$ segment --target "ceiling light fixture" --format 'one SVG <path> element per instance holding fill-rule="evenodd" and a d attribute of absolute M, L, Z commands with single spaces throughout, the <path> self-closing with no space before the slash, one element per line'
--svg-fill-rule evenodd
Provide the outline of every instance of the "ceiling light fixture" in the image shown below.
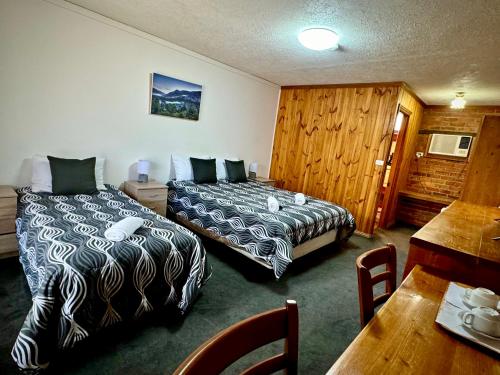
<path fill-rule="evenodd" d="M 454 109 L 463 109 L 465 106 L 466 102 L 464 98 L 465 93 L 463 92 L 457 92 L 456 95 L 455 100 L 454 98 L 451 102 L 451 108 Z"/>
<path fill-rule="evenodd" d="M 329 29 L 325 28 L 310 28 L 305 30 L 304 30 L 298 35 L 298 39 L 301 44 L 306 48 L 319 51 L 329 49 L 338 49 L 339 36 L 333 31 Z"/>

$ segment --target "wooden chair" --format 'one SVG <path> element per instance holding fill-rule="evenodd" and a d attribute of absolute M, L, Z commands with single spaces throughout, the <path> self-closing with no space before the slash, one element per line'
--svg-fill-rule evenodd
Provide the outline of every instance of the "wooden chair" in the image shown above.
<path fill-rule="evenodd" d="M 374 308 L 386 301 L 396 289 L 396 276 L 397 272 L 396 259 L 396 249 L 394 245 L 390 243 L 383 247 L 368 251 L 358 257 L 356 261 L 358 280 L 358 288 L 361 326 L 364 327 L 374 315 Z M 374 298 L 373 286 L 385 280 L 385 293 L 381 294 Z M 377 274 L 372 277 L 370 270 L 375 267 L 384 264 L 386 265 L 386 270 Z"/>
<path fill-rule="evenodd" d="M 287 374 L 292 375 L 297 373 L 298 351 L 298 311 L 296 302 L 288 299 L 285 307 L 272 310 L 250 317 L 231 326 L 222 331 L 198 347 L 175 371 L 173 375 L 196 375 L 200 374 L 209 375 L 219 374 L 230 365 L 243 356 L 260 347 L 278 340 L 285 338 L 284 352 L 261 362 L 245 370 L 242 374 L 246 375 L 269 374 L 285 369 Z"/>

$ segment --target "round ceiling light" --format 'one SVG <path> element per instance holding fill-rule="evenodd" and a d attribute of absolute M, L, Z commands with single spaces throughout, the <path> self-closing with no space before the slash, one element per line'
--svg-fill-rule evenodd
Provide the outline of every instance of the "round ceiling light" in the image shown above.
<path fill-rule="evenodd" d="M 449 106 L 453 109 L 461 109 L 465 108 L 466 101 L 465 101 L 464 97 L 465 93 L 463 92 L 457 92 L 456 95 L 455 100 L 454 98 L 451 102 L 451 106 Z"/>
<path fill-rule="evenodd" d="M 319 51 L 329 49 L 337 49 L 338 47 L 339 36 L 333 31 L 329 29 L 323 28 L 310 28 L 303 31 L 298 35 L 298 39 L 301 44 L 305 47 L 310 49 Z"/>

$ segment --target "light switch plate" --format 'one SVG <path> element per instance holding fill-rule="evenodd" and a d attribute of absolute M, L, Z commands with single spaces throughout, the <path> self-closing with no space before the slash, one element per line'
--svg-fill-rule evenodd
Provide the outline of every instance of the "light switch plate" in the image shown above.
<path fill-rule="evenodd" d="M 384 161 L 379 159 L 375 161 L 375 164 L 378 166 L 382 166 L 384 165 Z"/>

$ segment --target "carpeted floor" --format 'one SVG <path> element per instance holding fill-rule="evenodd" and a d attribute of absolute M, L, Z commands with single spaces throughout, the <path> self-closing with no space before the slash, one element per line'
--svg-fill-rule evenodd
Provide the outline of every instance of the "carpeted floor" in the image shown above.
<path fill-rule="evenodd" d="M 271 272 L 214 241 L 204 240 L 214 274 L 205 287 L 202 294 L 184 320 L 165 317 L 149 317 L 137 323 L 120 326 L 91 339 L 73 350 L 58 354 L 50 366 L 50 373 L 67 374 L 170 374 L 185 357 L 201 343 L 222 329 L 251 315 L 283 305 L 286 299 L 295 299 L 299 305 L 300 333 L 299 374 L 324 374 L 359 332 L 359 320 L 355 258 L 363 252 L 388 242 L 394 242 L 398 249 L 398 272 L 400 276 L 407 256 L 409 237 L 417 230 L 410 227 L 400 226 L 390 230 L 378 230 L 372 240 L 355 235 L 342 247 L 332 246 L 324 248 L 294 262 L 282 279 L 276 281 Z M 10 356 L 10 350 L 31 304 L 31 300 L 21 267 L 16 259 L 0 260 L 0 320 L 2 325 L 0 340 L 0 374 L 18 373 Z M 225 373 L 231 374 L 243 369 L 245 365 L 279 351 L 283 343 L 279 342 L 251 354 L 228 369 Z"/>

